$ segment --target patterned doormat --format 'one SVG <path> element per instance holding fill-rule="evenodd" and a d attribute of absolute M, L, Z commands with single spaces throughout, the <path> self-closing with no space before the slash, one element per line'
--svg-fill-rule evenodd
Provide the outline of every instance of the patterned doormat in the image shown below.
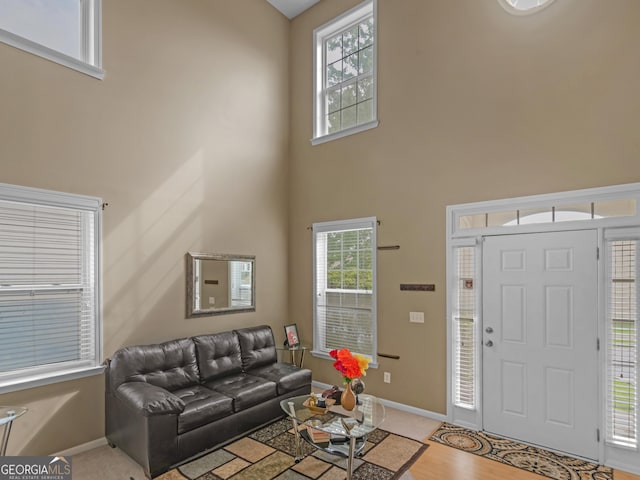
<path fill-rule="evenodd" d="M 444 422 L 432 435 L 430 440 L 509 465 L 557 480 L 613 480 L 613 469 L 597 464 L 567 456 L 559 455 L 549 451 L 491 435 L 481 432 L 477 432 L 449 424 Z"/>
<path fill-rule="evenodd" d="M 262 428 L 236 441 L 159 476 L 155 480 L 305 480 L 313 479 L 324 480 L 341 480 L 345 478 L 346 464 L 345 458 L 320 451 L 303 441 L 303 447 L 306 457 L 296 465 L 294 461 L 295 451 L 295 439 L 290 418 L 284 418 Z M 384 430 L 378 429 L 368 435 L 364 455 L 354 460 L 353 480 L 387 480 L 398 479 L 420 456 L 429 447 L 424 443 L 388 432 Z"/>

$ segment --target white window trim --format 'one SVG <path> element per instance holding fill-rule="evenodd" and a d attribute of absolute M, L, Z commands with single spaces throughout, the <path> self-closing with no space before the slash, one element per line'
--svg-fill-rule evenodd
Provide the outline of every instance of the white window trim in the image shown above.
<path fill-rule="evenodd" d="M 314 223 L 312 227 L 313 257 L 313 328 L 314 332 L 313 337 L 313 347 L 311 354 L 315 357 L 331 360 L 334 359 L 326 352 L 317 347 L 319 343 L 317 327 L 317 312 L 315 296 L 318 287 L 317 282 L 316 266 L 317 250 L 316 234 L 326 232 L 340 230 L 342 227 L 347 228 L 367 228 L 373 226 L 372 244 L 373 246 L 373 259 L 372 270 L 373 288 L 370 293 L 373 297 L 372 305 L 373 337 L 373 351 L 371 356 L 365 355 L 370 358 L 369 368 L 378 368 L 377 355 L 377 217 L 366 217 L 349 220 L 343 220 Z M 340 291 L 340 289 L 331 289 L 331 291 Z"/>
<path fill-rule="evenodd" d="M 81 43 L 81 53 L 84 61 L 5 30 L 0 28 L 0 41 L 11 46 L 93 77 L 102 80 L 106 72 L 102 68 L 102 35 L 101 0 L 79 0 L 81 4 L 81 20 L 84 25 Z"/>
<path fill-rule="evenodd" d="M 478 349 L 476 366 L 477 378 L 477 405 L 475 409 L 462 408 L 454 404 L 454 372 L 453 343 L 455 339 L 451 321 L 454 305 L 452 281 L 455 277 L 454 248 L 461 246 L 477 246 L 476 258 L 478 286 L 477 297 L 482 298 L 481 272 L 482 236 L 589 229 L 598 231 L 598 244 L 601 259 L 605 257 L 605 239 L 620 239 L 633 237 L 640 229 L 640 209 L 632 216 L 612 217 L 554 223 L 529 224 L 506 227 L 492 227 L 469 229 L 459 229 L 459 216 L 491 212 L 498 212 L 508 209 L 528 209 L 559 204 L 578 204 L 588 201 L 599 201 L 635 198 L 640 207 L 640 183 L 629 184 L 515 198 L 447 206 L 447 300 L 447 421 L 475 430 L 483 430 L 482 408 L 482 359 Z M 640 465 L 638 461 L 638 449 L 621 446 L 606 441 L 606 425 L 602 419 L 600 425 L 601 436 L 599 462 L 607 466 L 640 475 Z M 599 317 L 598 335 L 602 343 L 606 338 L 606 307 L 605 262 L 601 261 L 598 267 L 599 283 Z M 602 347 L 599 353 L 599 414 L 601 419 L 606 418 L 606 382 L 607 362 L 606 353 Z M 481 342 L 482 318 L 482 303 L 477 303 L 478 319 L 476 342 Z"/>
<path fill-rule="evenodd" d="M 314 30 L 313 35 L 314 46 L 313 55 L 314 82 L 313 87 L 314 94 L 313 101 L 313 137 L 310 141 L 313 146 L 365 131 L 377 127 L 379 123 L 377 117 L 377 53 L 378 49 L 377 6 L 377 0 L 366 0 Z M 373 61 L 373 106 L 374 120 L 329 134 L 322 133 L 325 104 L 323 93 L 325 61 L 323 44 L 326 38 L 360 21 L 363 16 L 362 11 L 372 7 L 375 33 Z"/>
<path fill-rule="evenodd" d="M 7 374 L 0 382 L 0 394 L 81 378 L 102 373 L 105 367 L 101 365 L 102 353 L 102 292 L 101 287 L 102 253 L 101 248 L 102 228 L 102 202 L 100 198 L 0 183 L 0 200 L 86 210 L 91 210 L 95 214 L 94 233 L 95 237 L 94 248 L 96 288 L 95 295 L 95 357 L 93 361 L 77 362 L 46 367 L 42 366 L 25 369 L 18 374 Z"/>

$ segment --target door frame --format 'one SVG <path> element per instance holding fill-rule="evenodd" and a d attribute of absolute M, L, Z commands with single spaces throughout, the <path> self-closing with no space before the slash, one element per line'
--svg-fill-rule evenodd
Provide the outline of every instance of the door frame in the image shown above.
<path fill-rule="evenodd" d="M 483 430 L 482 379 L 482 253 L 483 237 L 490 236 L 530 233 L 558 232 L 572 230 L 596 230 L 599 255 L 597 296 L 598 306 L 598 323 L 597 332 L 601 345 L 607 337 L 606 306 L 605 231 L 626 227 L 640 227 L 640 183 L 564 192 L 447 206 L 447 412 L 446 417 L 449 422 L 475 430 Z M 473 406 L 454 404 L 454 362 L 455 334 L 453 330 L 454 298 L 457 286 L 455 252 L 459 247 L 473 247 L 475 254 L 473 285 L 476 305 L 474 318 L 475 336 L 475 402 Z M 638 448 L 630 450 L 606 442 L 606 424 L 607 364 L 604 347 L 598 351 L 598 424 L 600 435 L 598 462 L 603 464 L 639 474 Z M 563 206 L 586 205 L 591 205 L 591 217 L 581 220 L 509 225 L 497 223 L 493 219 L 507 219 L 510 212 L 519 219 L 519 212 L 551 211 L 553 216 L 556 210 L 563 210 Z M 627 201 L 630 208 L 625 214 L 597 217 L 594 213 L 594 205 L 603 205 L 617 200 Z"/>

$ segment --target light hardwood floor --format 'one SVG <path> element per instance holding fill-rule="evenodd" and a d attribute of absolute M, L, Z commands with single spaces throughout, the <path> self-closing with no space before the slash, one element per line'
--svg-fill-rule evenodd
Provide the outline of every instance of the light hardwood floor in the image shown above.
<path fill-rule="evenodd" d="M 426 452 L 422 455 L 409 471 L 416 480 L 455 480 L 459 479 L 468 480 L 494 480 L 498 479 L 521 480 L 539 480 L 546 478 L 514 467 L 508 466 L 492 460 L 484 458 L 433 442 L 429 442 L 428 437 L 423 441 L 430 445 Z M 614 471 L 614 480 L 640 480 L 640 476 L 633 475 L 625 472 Z"/>

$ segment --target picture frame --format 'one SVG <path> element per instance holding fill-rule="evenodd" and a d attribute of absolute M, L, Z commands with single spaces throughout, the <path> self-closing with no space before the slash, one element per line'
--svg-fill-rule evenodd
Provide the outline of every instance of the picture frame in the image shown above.
<path fill-rule="evenodd" d="M 299 335 L 297 329 L 297 325 L 295 324 L 284 325 L 285 335 L 285 342 L 288 347 L 296 347 L 300 345 Z"/>

